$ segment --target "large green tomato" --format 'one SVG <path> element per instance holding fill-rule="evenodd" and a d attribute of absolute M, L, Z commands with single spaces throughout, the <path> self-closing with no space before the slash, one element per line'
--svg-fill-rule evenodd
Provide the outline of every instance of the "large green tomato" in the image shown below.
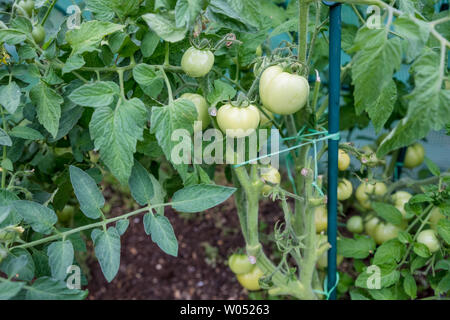
<path fill-rule="evenodd" d="M 347 221 L 346 226 L 349 231 L 353 233 L 362 233 L 364 229 L 364 227 L 363 220 L 361 216 L 353 216 Z"/>
<path fill-rule="evenodd" d="M 61 211 L 57 211 L 57 215 L 58 219 L 59 222 L 64 223 L 68 222 L 73 217 L 75 209 L 74 207 L 70 205 L 66 205 Z"/>
<path fill-rule="evenodd" d="M 317 206 L 314 210 L 315 225 L 316 229 L 316 233 L 321 233 L 322 231 L 326 231 L 327 227 L 327 210 L 325 206 Z"/>
<path fill-rule="evenodd" d="M 28 15 L 30 18 L 32 15 L 32 13 L 34 9 L 35 5 L 34 1 L 32 0 L 22 0 L 18 2 L 18 6 L 22 8 Z M 20 12 L 21 15 L 23 13 L 19 10 L 17 11 Z"/>
<path fill-rule="evenodd" d="M 343 201 L 348 199 L 351 197 L 353 189 L 352 185 L 350 181 L 344 178 L 340 180 L 338 184 L 337 196 L 338 200 Z"/>
<path fill-rule="evenodd" d="M 40 25 L 38 25 L 34 27 L 32 31 L 32 36 L 34 40 L 37 44 L 40 44 L 44 42 L 45 38 L 45 28 Z"/>
<path fill-rule="evenodd" d="M 201 121 L 201 123 L 202 124 L 198 123 L 194 126 L 194 132 L 200 131 L 204 129 L 209 125 L 211 120 L 208 113 L 208 105 L 204 97 L 198 94 L 192 93 L 183 93 L 185 94 L 181 95 L 179 99 L 185 99 L 191 101 L 195 105 L 198 114 L 197 121 Z"/>
<path fill-rule="evenodd" d="M 343 150 L 339 149 L 338 154 L 338 168 L 341 172 L 342 171 L 346 170 L 349 166 L 350 162 L 350 158 L 348 154 Z"/>
<path fill-rule="evenodd" d="M 406 153 L 404 161 L 404 167 L 409 168 L 414 168 L 420 165 L 424 160 L 425 155 L 425 151 L 423 147 L 420 143 L 416 143 L 411 146 L 408 147 Z"/>
<path fill-rule="evenodd" d="M 237 279 L 241 285 L 245 288 L 250 291 L 253 291 L 260 290 L 259 280 L 264 274 L 262 270 L 257 266 L 255 265 L 253 269 L 250 272 L 242 274 L 238 274 L 236 275 Z"/>
<path fill-rule="evenodd" d="M 375 230 L 374 237 L 375 242 L 380 245 L 381 244 L 389 240 L 393 239 L 397 237 L 400 230 L 398 227 L 390 223 L 379 223 Z"/>
<path fill-rule="evenodd" d="M 396 193 L 392 195 L 392 198 L 394 202 L 394 206 L 400 211 L 404 219 L 406 219 L 406 212 L 404 208 L 404 206 L 409 200 L 412 196 L 411 194 L 405 191 L 397 191 Z"/>
<path fill-rule="evenodd" d="M 436 231 L 435 231 L 431 229 L 427 229 L 429 230 L 424 230 L 419 233 L 417 237 L 417 242 L 420 243 L 425 244 L 423 245 L 427 246 L 431 253 L 433 253 L 439 250 L 440 246 L 439 240 L 438 240 L 436 235 Z"/>
<path fill-rule="evenodd" d="M 274 113 L 285 115 L 293 114 L 305 106 L 309 96 L 309 86 L 308 81 L 304 77 L 286 72 L 279 66 L 270 66 L 262 74 L 259 85 L 259 92 L 262 103 L 267 109 Z"/>
<path fill-rule="evenodd" d="M 254 265 L 251 264 L 247 255 L 243 254 L 239 254 L 235 253 L 230 256 L 228 260 L 228 264 L 233 273 L 238 274 L 243 274 L 248 273 L 253 270 Z"/>
<path fill-rule="evenodd" d="M 277 185 L 279 184 L 281 180 L 281 176 L 278 170 L 271 166 L 269 167 L 261 168 L 261 178 L 266 182 Z M 266 195 L 272 190 L 272 186 L 268 184 L 264 184 L 264 185 L 261 192 Z"/>
<path fill-rule="evenodd" d="M 257 107 L 253 105 L 249 105 L 248 107 L 235 107 L 230 104 L 226 104 L 219 108 L 216 119 L 219 127 L 228 136 L 234 138 L 239 138 L 247 136 L 251 134 L 255 131 L 258 126 L 260 119 L 259 111 Z"/>
<path fill-rule="evenodd" d="M 355 194 L 357 199 L 361 206 L 367 209 L 371 209 L 370 199 L 370 195 L 380 196 L 384 195 L 387 191 L 387 189 L 386 185 L 382 182 L 376 182 L 375 184 L 371 184 L 367 182 L 364 182 L 360 184 L 356 190 Z"/>
<path fill-rule="evenodd" d="M 429 220 L 428 220 L 430 225 L 433 230 L 437 230 L 437 224 L 439 221 L 439 220 L 447 218 L 441 213 L 441 211 L 439 207 L 434 207 L 431 211 Z"/>
<path fill-rule="evenodd" d="M 192 77 L 202 77 L 206 75 L 211 69 L 214 63 L 214 54 L 209 50 L 202 50 L 191 47 L 183 54 L 181 62 L 181 66 L 184 72 L 188 75 Z"/>
<path fill-rule="evenodd" d="M 367 218 L 364 226 L 366 234 L 374 238 L 376 228 L 380 222 L 379 218 L 375 217 L 377 216 L 369 215 Z"/>

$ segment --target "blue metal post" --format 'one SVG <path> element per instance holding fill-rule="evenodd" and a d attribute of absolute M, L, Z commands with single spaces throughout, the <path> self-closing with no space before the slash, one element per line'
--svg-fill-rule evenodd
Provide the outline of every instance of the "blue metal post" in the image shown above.
<path fill-rule="evenodd" d="M 330 8 L 329 50 L 329 104 L 328 109 L 329 115 L 328 119 L 329 133 L 331 134 L 339 132 L 339 111 L 340 89 L 341 46 L 341 5 L 338 3 L 326 3 Z M 327 277 L 328 281 L 327 285 L 329 290 L 336 284 L 337 262 L 336 263 L 337 249 L 337 198 L 338 154 L 338 140 L 328 140 L 328 226 L 327 230 L 328 238 L 331 248 L 328 252 L 328 272 Z M 330 300 L 336 300 L 336 289 L 334 289 L 329 296 Z"/>

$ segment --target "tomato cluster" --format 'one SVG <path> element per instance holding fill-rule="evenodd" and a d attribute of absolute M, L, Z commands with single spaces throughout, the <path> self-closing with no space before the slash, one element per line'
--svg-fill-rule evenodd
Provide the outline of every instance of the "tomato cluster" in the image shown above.
<path fill-rule="evenodd" d="M 235 253 L 230 256 L 228 260 L 228 264 L 233 273 L 235 273 L 238 281 L 243 287 L 250 291 L 255 291 L 261 289 L 259 282 L 264 273 L 256 264 L 252 264 L 249 259 L 247 255 Z"/>

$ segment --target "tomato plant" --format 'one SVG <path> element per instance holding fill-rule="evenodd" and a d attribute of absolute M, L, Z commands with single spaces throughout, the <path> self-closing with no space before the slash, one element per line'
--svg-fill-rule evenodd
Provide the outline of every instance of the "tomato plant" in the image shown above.
<path fill-rule="evenodd" d="M 324 298 L 324 260 L 330 247 L 327 241 L 327 191 L 334 192 L 328 182 L 329 175 L 339 175 L 339 226 L 347 226 L 353 237 L 344 237 L 348 232 L 339 233 L 337 251 L 353 265 L 354 273 L 341 272 L 338 292 L 342 297 L 376 299 L 404 299 L 427 295 L 448 299 L 449 207 L 449 171 L 426 157 L 421 143 L 429 132 L 443 130 L 450 122 L 447 60 L 449 11 L 439 12 L 431 5 L 407 1 L 341 0 L 342 5 L 359 17 L 354 23 L 342 22 L 342 50 L 347 54 L 341 66 L 340 135 L 332 134 L 327 121 L 330 87 L 329 61 L 337 61 L 334 55 L 329 56 L 330 39 L 328 10 L 321 1 L 294 0 L 282 6 L 279 1 L 192 0 L 162 1 L 83 1 L 73 14 L 52 22 L 56 1 L 0 1 L 0 118 L 1 169 L 0 174 L 0 296 L 9 299 L 84 299 L 88 294 L 84 280 L 91 277 L 84 256 L 96 257 L 106 282 L 112 282 L 120 271 L 121 243 L 131 221 L 141 221 L 145 234 L 166 254 L 176 257 L 182 249 L 166 209 L 193 214 L 221 204 L 234 194 L 235 207 L 229 212 L 236 215 L 245 253 L 230 256 L 229 264 L 241 285 L 250 290 L 267 289 L 270 294 L 308 300 Z M 383 277 L 380 291 L 367 288 L 369 263 L 379 266 Z M 328 139 L 339 140 L 338 173 L 326 161 Z M 365 11 L 367 5 L 378 5 L 384 17 L 382 25 L 372 29 Z M 259 207 L 274 200 L 279 222 L 263 223 Z M 126 195 L 127 203 L 122 212 L 112 209 L 111 184 Z M 378 137 L 362 148 L 358 148 L 357 130 L 371 127 Z M 68 269 L 79 268 L 83 284 L 74 289 L 67 288 Z M 398 174 L 403 147 L 407 147 L 404 167 L 411 168 L 426 164 L 419 174 L 409 170 L 403 177 Z M 409 70 L 408 78 L 400 79 L 401 70 Z M 361 182 L 351 198 L 353 184 Z M 281 34 L 287 41 L 276 40 Z"/>

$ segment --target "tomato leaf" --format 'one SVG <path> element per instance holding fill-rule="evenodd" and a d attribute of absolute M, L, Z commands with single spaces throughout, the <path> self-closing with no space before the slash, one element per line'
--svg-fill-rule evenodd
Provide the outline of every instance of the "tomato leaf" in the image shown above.
<path fill-rule="evenodd" d="M 219 102 L 226 101 L 233 99 L 236 94 L 236 91 L 233 87 L 226 83 L 220 80 L 215 80 L 214 83 L 214 90 L 208 93 L 207 98 L 208 101 L 212 107 L 216 106 Z"/>
<path fill-rule="evenodd" d="M 17 108 L 20 104 L 21 92 L 20 87 L 13 81 L 12 80 L 9 84 L 0 87 L 0 103 L 10 114 L 14 114 Z"/>
<path fill-rule="evenodd" d="M 100 263 L 101 269 L 107 281 L 110 282 L 114 279 L 119 269 L 120 263 L 120 249 L 121 245 L 120 240 L 120 236 L 116 228 L 110 226 L 107 231 L 96 229 L 97 231 L 96 236 L 92 238 L 94 242 L 95 254 Z"/>
<path fill-rule="evenodd" d="M 156 243 L 164 252 L 168 254 L 176 257 L 178 254 L 178 243 L 172 226 L 169 220 L 165 216 L 159 215 L 154 215 L 150 212 L 144 216 L 144 226 L 145 232 L 149 235 L 151 235 L 152 241 Z"/>
<path fill-rule="evenodd" d="M 24 126 L 16 126 L 9 132 L 11 136 L 24 139 L 33 140 L 40 140 L 44 139 L 44 138 L 40 132 L 32 128 Z"/>
<path fill-rule="evenodd" d="M 36 105 L 37 109 L 37 116 L 39 121 L 54 138 L 57 134 L 59 126 L 59 122 L 61 115 L 61 106 L 64 101 L 62 97 L 54 90 L 48 86 L 43 82 L 41 81 L 33 87 L 30 92 L 30 98 L 32 102 Z"/>
<path fill-rule="evenodd" d="M 377 248 L 374 257 L 373 264 L 378 265 L 382 265 L 382 264 L 399 262 L 402 258 L 406 250 L 406 246 L 397 239 L 392 239 L 387 241 Z"/>
<path fill-rule="evenodd" d="M 429 250 L 427 246 L 421 243 L 416 243 L 418 242 L 414 243 L 413 250 L 417 255 L 423 258 L 427 258 L 431 256 L 430 250 Z"/>
<path fill-rule="evenodd" d="M 69 289 L 64 281 L 60 281 L 53 279 L 49 277 L 42 277 L 35 280 L 31 286 L 32 287 L 27 288 L 26 298 L 29 300 L 80 300 L 85 299 L 88 294 L 88 290 Z"/>
<path fill-rule="evenodd" d="M 71 71 L 77 70 L 84 66 L 85 64 L 84 58 L 83 58 L 81 54 L 77 54 L 69 57 L 64 64 L 62 71 L 63 74 L 73 72 Z"/>
<path fill-rule="evenodd" d="M 415 299 L 417 296 L 417 286 L 416 282 L 414 278 L 409 272 L 405 270 L 406 272 L 403 273 L 404 277 L 403 283 L 403 287 L 406 293 L 407 294 L 413 299 Z"/>
<path fill-rule="evenodd" d="M 135 98 L 124 101 L 121 99 L 114 111 L 109 107 L 104 107 L 96 108 L 91 120 L 89 127 L 96 149 L 100 149 L 100 154 L 102 159 L 114 175 L 123 184 L 127 184 L 133 165 L 133 154 L 135 153 L 137 140 L 143 140 L 143 130 L 147 120 L 147 110 L 141 100 Z"/>
<path fill-rule="evenodd" d="M 440 131 L 450 120 L 450 90 L 441 89 L 443 78 L 440 72 L 440 58 L 439 54 L 427 48 L 415 61 L 412 66 L 414 73 L 415 87 L 411 94 L 404 97 L 408 102 L 408 107 L 406 116 L 402 119 L 390 134 L 385 138 L 377 151 L 377 155 L 380 159 L 392 150 L 412 144 L 413 142 L 426 136 L 430 130 Z"/>
<path fill-rule="evenodd" d="M 136 160 L 135 160 L 133 168 L 129 179 L 129 183 L 131 194 L 136 201 L 142 206 L 147 205 L 154 196 L 153 184 L 150 175 L 144 167 Z"/>
<path fill-rule="evenodd" d="M 396 270 L 397 264 L 392 264 L 375 265 L 371 269 L 370 266 L 363 271 L 356 279 L 355 284 L 357 287 L 369 289 L 379 289 L 386 288 L 394 284 L 399 280 L 400 276 L 400 272 Z M 378 283 L 379 282 L 380 288 L 375 288 Z"/>
<path fill-rule="evenodd" d="M 19 200 L 14 202 L 14 207 L 19 215 L 31 226 L 34 231 L 45 234 L 50 234 L 52 231 L 54 225 L 57 221 L 57 216 L 53 210 L 40 204 L 36 202 L 25 200 Z"/>
<path fill-rule="evenodd" d="M 116 83 L 109 81 L 99 81 L 90 84 L 86 84 L 75 89 L 69 96 L 70 100 L 79 105 L 93 107 L 98 107 L 107 106 L 111 104 L 114 100 L 115 96 L 119 95 L 120 91 L 119 87 Z"/>
<path fill-rule="evenodd" d="M 21 248 L 17 248 L 10 251 L 7 256 L 0 265 L 0 270 L 6 274 L 9 278 L 13 278 L 13 277 L 17 280 L 23 280 L 30 281 L 34 278 L 35 274 L 35 265 L 31 255 L 27 250 Z M 15 276 L 18 275 L 18 277 Z"/>
<path fill-rule="evenodd" d="M 425 158 L 424 160 L 427 167 L 431 173 L 435 176 L 440 176 L 440 170 L 438 166 L 429 158 L 425 156 Z"/>
<path fill-rule="evenodd" d="M 64 241 L 59 241 L 51 243 L 48 248 L 47 252 L 49 259 L 49 263 L 51 270 L 52 277 L 59 280 L 64 280 L 67 275 L 67 268 L 73 264 L 74 256 L 74 249 L 70 240 L 66 240 Z"/>
<path fill-rule="evenodd" d="M 0 145 L 7 146 L 12 146 L 12 142 L 10 137 L 9 136 L 4 130 L 0 128 Z"/>
<path fill-rule="evenodd" d="M 147 13 L 142 16 L 144 20 L 153 31 L 160 37 L 164 40 L 170 42 L 177 42 L 184 39 L 186 31 L 186 27 L 178 27 L 176 26 L 174 14 L 170 13 L 162 14 Z"/>
<path fill-rule="evenodd" d="M 175 192 L 172 198 L 172 207 L 179 212 L 186 212 L 191 213 L 204 211 L 221 203 L 228 199 L 236 190 L 236 188 L 215 185 L 199 184 L 200 185 L 189 186 Z"/>
<path fill-rule="evenodd" d="M 398 209 L 391 205 L 387 203 L 377 202 L 373 202 L 372 205 L 373 208 L 379 216 L 386 220 L 386 221 L 398 226 L 400 226 L 401 225 L 403 220 L 401 212 Z"/>
<path fill-rule="evenodd" d="M 194 23 L 195 19 L 199 14 L 202 8 L 202 0 L 178 0 L 175 7 L 175 15 L 176 27 L 180 28 L 183 27 L 190 27 Z"/>
<path fill-rule="evenodd" d="M 8 300 L 12 298 L 16 295 L 18 294 L 25 284 L 24 282 L 20 282 L 16 281 L 12 282 L 13 281 L 5 281 L 0 283 L 0 300 Z"/>
<path fill-rule="evenodd" d="M 355 236 L 355 239 L 345 238 L 343 237 L 338 240 L 337 245 L 337 250 L 339 254 L 347 258 L 364 259 L 374 252 L 376 245 L 373 239 L 369 237 L 359 236 Z"/>
<path fill-rule="evenodd" d="M 437 225 L 437 229 L 439 234 L 442 238 L 448 244 L 450 244 L 450 220 L 446 219 L 440 219 Z"/>
<path fill-rule="evenodd" d="M 69 169 L 70 174 L 70 178 L 75 194 L 80 204 L 80 208 L 83 213 L 88 217 L 92 219 L 99 218 L 102 214 L 100 209 L 104 207 L 105 200 L 102 194 L 98 188 L 94 180 L 87 173 L 80 169 L 74 166 L 70 166 Z"/>
<path fill-rule="evenodd" d="M 85 52 L 91 52 L 96 50 L 102 39 L 106 36 L 115 32 L 123 29 L 125 27 L 122 25 L 116 24 L 104 21 L 97 21 L 88 21 L 81 24 L 80 28 L 74 29 L 69 30 L 66 34 L 66 40 L 72 48 L 72 55 L 81 54 Z"/>

